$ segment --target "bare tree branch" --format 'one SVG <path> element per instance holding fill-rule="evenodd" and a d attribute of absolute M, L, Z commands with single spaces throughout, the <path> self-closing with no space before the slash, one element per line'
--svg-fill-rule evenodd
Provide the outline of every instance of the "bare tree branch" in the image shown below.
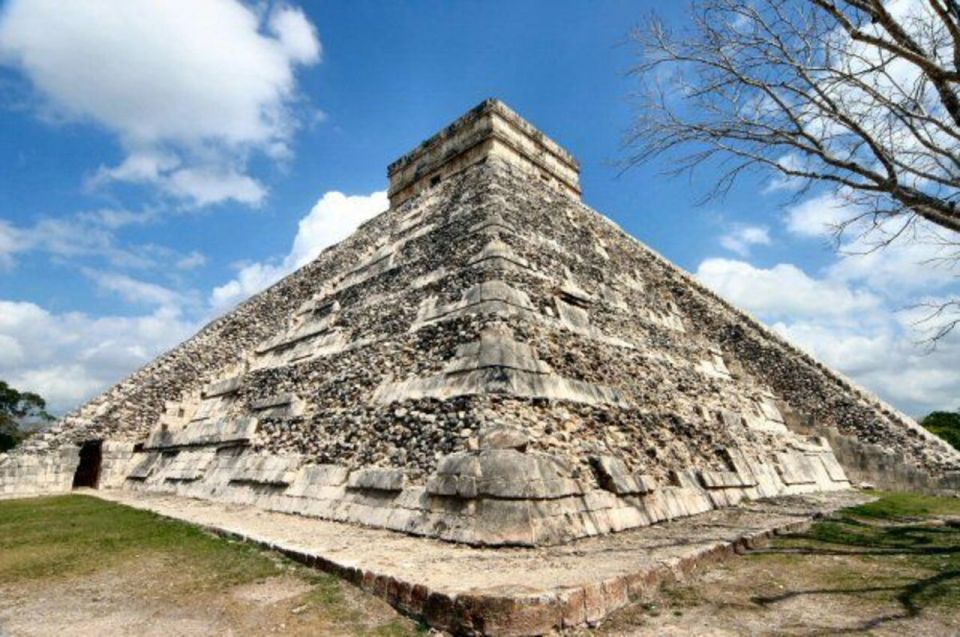
<path fill-rule="evenodd" d="M 957 0 L 920 0 L 896 11 L 884 0 L 692 0 L 691 28 L 676 35 L 655 18 L 631 35 L 640 46 L 642 58 L 631 71 L 644 86 L 636 120 L 627 137 L 628 167 L 668 154 L 674 164 L 671 173 L 687 172 L 712 161 L 722 170 L 709 196 L 723 195 L 746 172 L 765 169 L 808 188 L 815 184 L 830 186 L 849 203 L 849 218 L 838 225 L 838 234 L 853 228 L 872 237 L 875 250 L 897 241 L 916 240 L 919 222 L 955 235 L 960 232 L 960 9 Z M 950 313 L 960 310 L 960 301 L 948 301 L 937 315 L 948 328 L 938 339 L 958 325 Z"/>

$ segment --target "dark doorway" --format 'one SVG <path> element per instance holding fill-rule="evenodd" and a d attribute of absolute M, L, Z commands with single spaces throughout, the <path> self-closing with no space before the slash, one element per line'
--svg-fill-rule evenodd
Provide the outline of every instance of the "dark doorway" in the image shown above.
<path fill-rule="evenodd" d="M 80 449 L 79 458 L 79 464 L 76 470 L 73 482 L 73 488 L 84 487 L 96 488 L 98 484 L 101 466 L 102 456 L 102 440 L 88 440 L 83 443 Z"/>

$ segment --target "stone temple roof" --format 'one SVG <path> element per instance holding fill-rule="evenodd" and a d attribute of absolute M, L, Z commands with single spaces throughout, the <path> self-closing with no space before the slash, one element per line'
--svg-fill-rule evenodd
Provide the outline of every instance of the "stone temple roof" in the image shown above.
<path fill-rule="evenodd" d="M 58 423 L 22 453 L 0 460 L 0 493 L 48 492 L 67 488 L 83 458 L 75 445 L 104 439 L 100 485 L 237 502 L 473 544 L 552 544 L 654 523 L 754 498 L 848 488 L 851 479 L 935 491 L 960 487 L 960 454 L 887 405 L 811 358 L 724 301 L 581 201 L 574 158 L 499 102 L 489 100 L 391 166 L 391 207 L 306 266 L 244 303 Z"/>
<path fill-rule="evenodd" d="M 389 195 L 391 206 L 397 206 L 421 191 L 492 156 L 500 159 L 531 174 L 539 175 L 544 182 L 579 199 L 581 192 L 579 184 L 580 163 L 567 151 L 500 101 L 489 98 L 409 153 L 389 165 L 388 174 L 390 181 Z"/>

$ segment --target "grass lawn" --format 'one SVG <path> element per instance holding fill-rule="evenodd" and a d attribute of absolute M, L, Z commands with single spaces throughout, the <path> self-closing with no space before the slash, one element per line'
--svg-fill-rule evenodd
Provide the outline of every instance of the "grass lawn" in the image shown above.
<path fill-rule="evenodd" d="M 0 635 L 145 634 L 216 634 L 255 635 L 264 634 L 411 635 L 421 633 L 413 622 L 396 614 L 388 605 L 328 575 L 300 566 L 279 555 L 249 545 L 215 537 L 195 527 L 87 496 L 70 495 L 57 497 L 0 501 Z"/>
<path fill-rule="evenodd" d="M 808 532 L 775 538 L 768 546 L 709 568 L 686 582 L 667 585 L 661 591 L 613 616 L 598 632 L 605 635 L 830 635 L 843 634 L 860 635 L 937 636 L 960 635 L 960 527 L 950 525 L 960 522 L 960 499 L 878 492 L 876 502 L 842 511 L 814 525 Z"/>

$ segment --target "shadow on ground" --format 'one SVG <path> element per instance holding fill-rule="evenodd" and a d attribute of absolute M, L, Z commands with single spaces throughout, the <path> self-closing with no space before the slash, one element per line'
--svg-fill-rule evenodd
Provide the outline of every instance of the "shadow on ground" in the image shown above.
<path fill-rule="evenodd" d="M 606 635 L 789 635 L 804 636 L 844 634 L 893 635 L 960 635 L 960 500 L 881 492 L 876 502 L 842 511 L 814 525 L 808 532 L 781 537 L 739 559 L 707 569 L 683 583 L 674 583 L 616 615 L 596 632 Z"/>

